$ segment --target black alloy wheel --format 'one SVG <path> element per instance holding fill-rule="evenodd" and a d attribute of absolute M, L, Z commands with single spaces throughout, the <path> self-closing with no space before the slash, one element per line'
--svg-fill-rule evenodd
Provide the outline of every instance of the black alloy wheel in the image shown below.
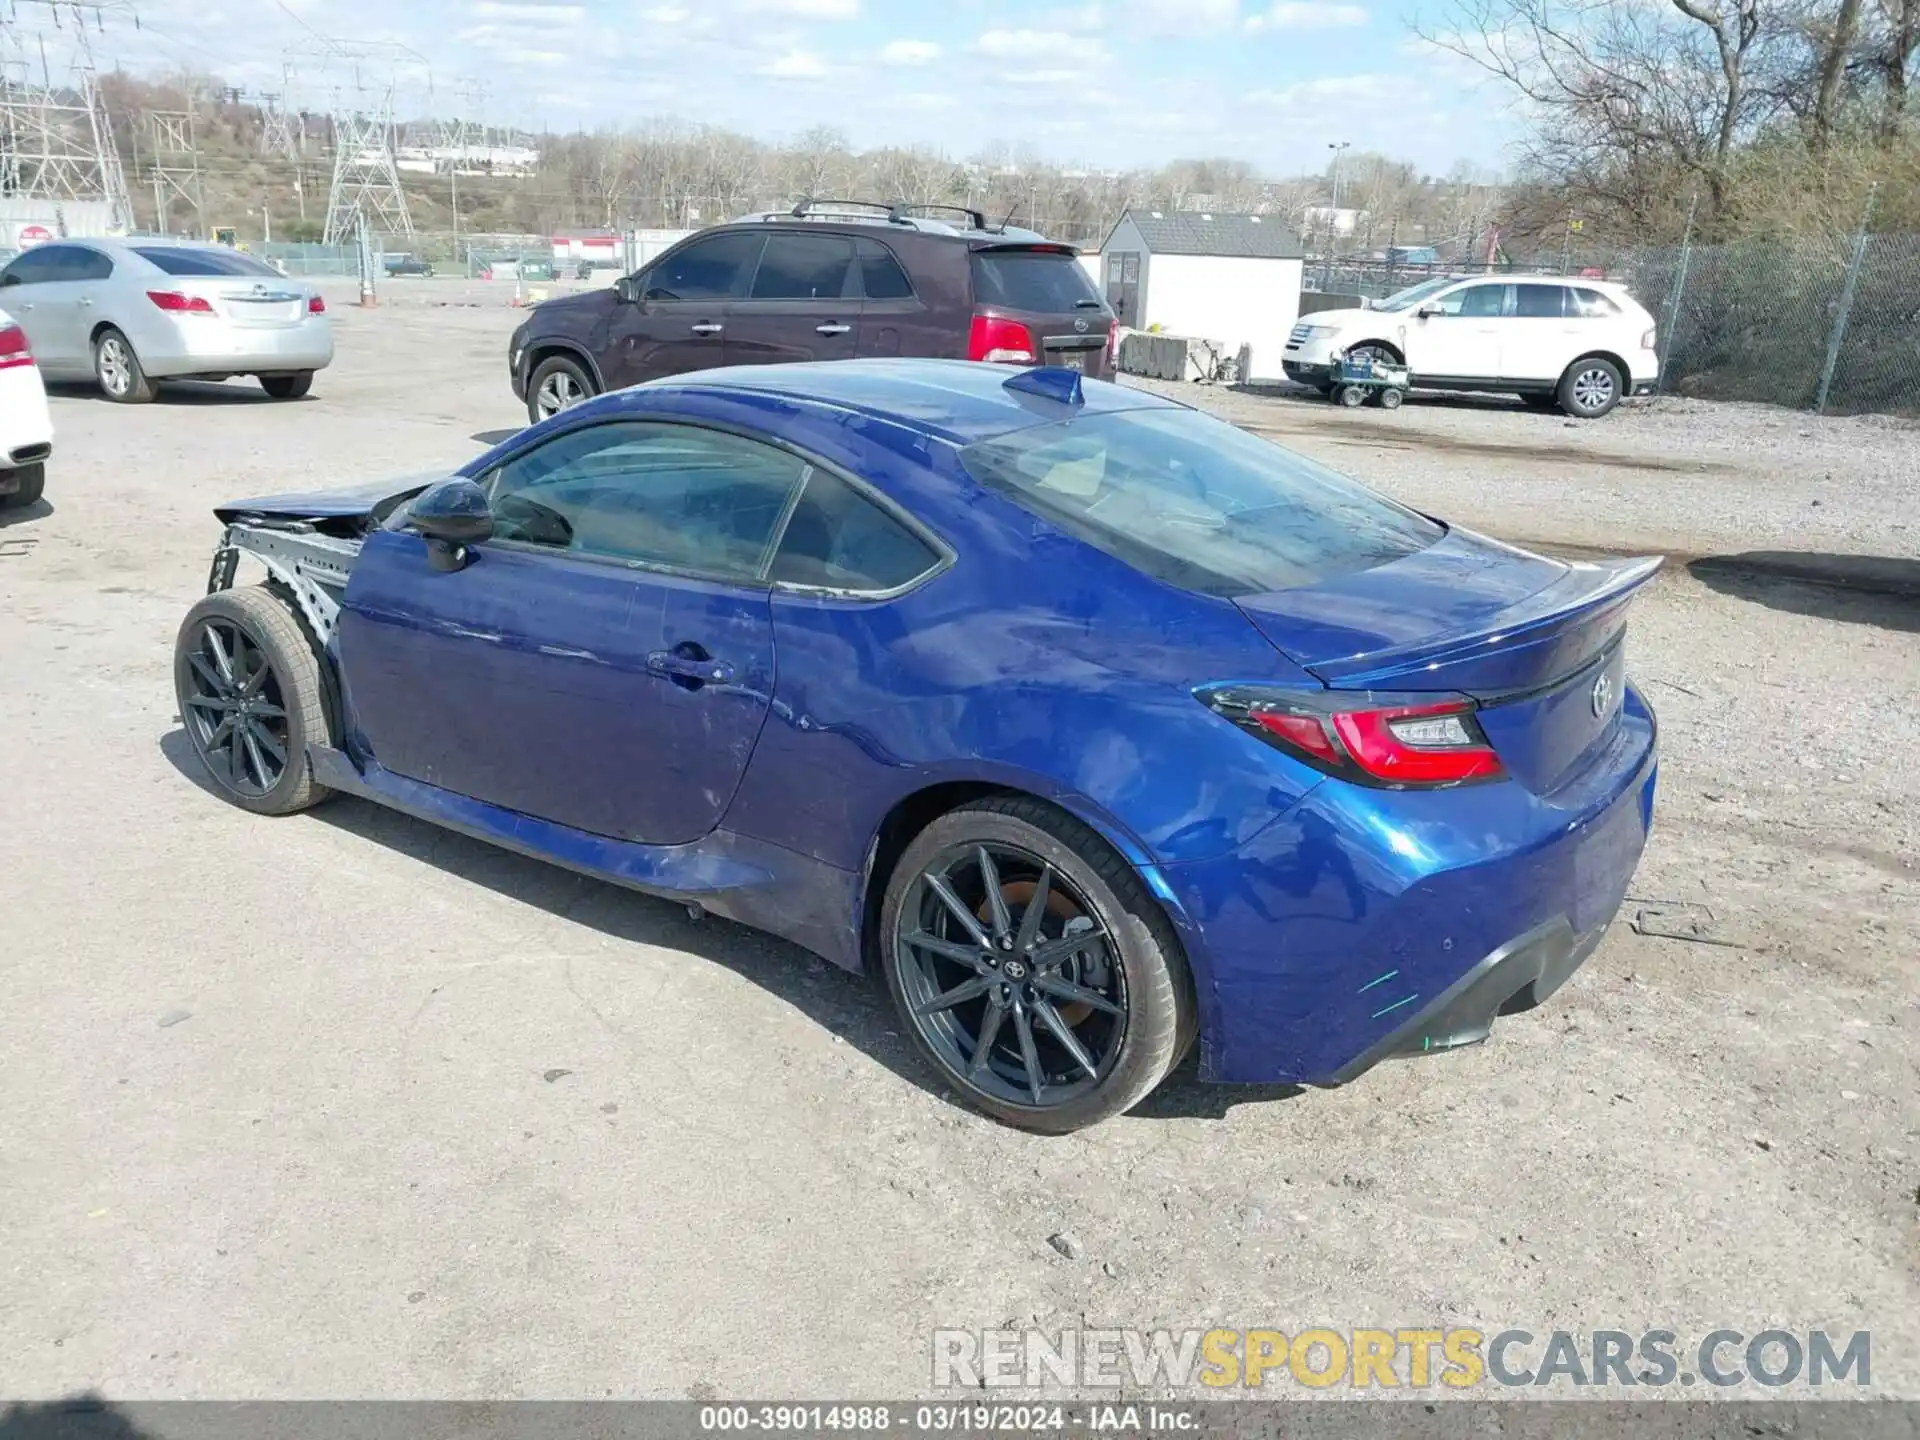
<path fill-rule="evenodd" d="M 1193 1036 L 1191 986 L 1171 928 L 1130 867 L 1085 825 L 1033 799 L 1009 797 L 954 811 L 934 822 L 907 848 L 891 880 L 882 914 L 882 958 L 895 1002 L 922 1053 L 975 1105 L 1007 1123 L 1047 1133 L 1066 1133 L 1128 1110 L 1165 1077 Z"/>
<path fill-rule="evenodd" d="M 186 653 L 190 692 L 185 699 L 182 719 L 213 776 L 240 796 L 263 798 L 272 792 L 284 778 L 290 757 L 290 732 L 284 694 L 266 653 L 235 621 L 211 616 L 201 621 L 197 640 Z"/>
<path fill-rule="evenodd" d="M 178 712 L 189 741 L 217 792 L 234 805 L 258 814 L 281 815 L 310 807 L 332 794 L 313 779 L 308 747 L 335 745 L 327 687 L 317 644 L 284 595 L 265 585 L 210 592 L 186 613 L 176 641 L 174 671 Z"/>

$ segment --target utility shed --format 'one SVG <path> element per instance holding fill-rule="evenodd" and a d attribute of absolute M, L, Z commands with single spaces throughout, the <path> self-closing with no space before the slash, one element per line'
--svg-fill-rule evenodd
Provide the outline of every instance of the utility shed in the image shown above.
<path fill-rule="evenodd" d="M 1215 342 L 1231 357 L 1244 345 L 1251 349 L 1253 378 L 1280 378 L 1286 338 L 1297 320 L 1304 258 L 1298 236 L 1282 216 L 1128 209 L 1116 223 L 1102 247 L 1102 289 L 1122 325 Z"/>

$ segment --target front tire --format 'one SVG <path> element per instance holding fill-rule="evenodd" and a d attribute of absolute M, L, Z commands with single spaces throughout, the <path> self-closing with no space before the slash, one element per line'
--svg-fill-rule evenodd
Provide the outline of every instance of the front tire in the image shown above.
<path fill-rule="evenodd" d="M 1557 389 L 1557 403 L 1568 415 L 1588 419 L 1599 418 L 1610 412 L 1620 402 L 1624 389 L 1624 379 L 1619 369 L 1612 361 L 1599 357 L 1587 357 L 1574 362 L 1564 374 Z"/>
<path fill-rule="evenodd" d="M 919 1052 L 969 1103 L 1006 1124 L 1040 1133 L 1067 1134 L 1125 1112 L 1158 1086 L 1182 1056 L 1195 1031 L 1191 982 L 1173 929 L 1132 868 L 1091 829 L 1049 805 L 1029 799 L 1007 797 L 964 807 L 934 820 L 907 848 L 892 873 L 880 915 L 880 956 L 890 994 Z"/>
<path fill-rule="evenodd" d="M 14 472 L 18 481 L 16 489 L 0 498 L 0 508 L 26 508 L 38 502 L 44 493 L 45 475 L 44 461 L 21 467 Z"/>
<path fill-rule="evenodd" d="M 112 401 L 125 404 L 146 403 L 154 398 L 155 386 L 145 373 L 131 344 L 122 332 L 110 326 L 103 329 L 95 341 L 93 349 L 96 378 L 103 393 Z"/>
<path fill-rule="evenodd" d="M 530 422 L 536 424 L 593 396 L 597 392 L 592 379 L 578 362 L 565 356 L 550 356 L 534 368 L 527 385 L 527 403 Z"/>
<path fill-rule="evenodd" d="M 282 815 L 309 808 L 332 795 L 312 779 L 306 747 L 334 743 L 320 663 L 315 647 L 288 604 L 265 586 L 254 586 L 210 593 L 190 608 L 177 637 L 174 668 L 179 716 L 196 753 L 218 792 L 232 804 L 257 814 Z"/>
<path fill-rule="evenodd" d="M 313 371 L 284 375 L 267 375 L 258 377 L 262 388 L 269 397 L 276 400 L 288 400 L 302 398 L 310 392 L 314 377 Z"/>

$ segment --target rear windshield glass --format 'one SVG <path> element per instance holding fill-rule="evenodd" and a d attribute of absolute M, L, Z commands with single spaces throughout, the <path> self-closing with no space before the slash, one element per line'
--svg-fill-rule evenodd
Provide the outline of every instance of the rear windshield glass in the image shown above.
<path fill-rule="evenodd" d="M 136 253 L 169 275 L 184 277 L 254 276 L 278 276 L 279 272 L 254 257 L 234 251 L 157 247 L 136 247 Z"/>
<path fill-rule="evenodd" d="M 1192 410 L 1152 409 L 1093 415 L 1031 428 L 966 448 L 960 456 L 970 475 L 1068 533 L 1169 584 L 1208 594 L 1231 597 L 1305 586 L 1400 559 L 1428 547 L 1443 535 L 1444 528 L 1289 450 Z"/>
<path fill-rule="evenodd" d="M 1020 311 L 1049 313 L 1092 312 L 1105 308 L 1089 276 L 1072 254 L 1043 251 L 977 251 L 972 258 L 976 304 Z"/>

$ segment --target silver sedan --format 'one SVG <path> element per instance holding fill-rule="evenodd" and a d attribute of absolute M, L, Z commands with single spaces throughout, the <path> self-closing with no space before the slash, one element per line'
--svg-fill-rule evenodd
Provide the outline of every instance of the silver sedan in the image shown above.
<path fill-rule="evenodd" d="M 95 380 L 111 400 L 129 403 L 151 400 L 157 381 L 256 375 L 269 396 L 287 400 L 308 394 L 315 372 L 331 363 L 334 345 L 324 300 L 311 287 L 288 279 L 259 259 L 227 247 L 156 240 L 63 239 L 26 249 L 0 269 L 0 302 L 25 331 L 44 376 L 50 380 Z"/>

